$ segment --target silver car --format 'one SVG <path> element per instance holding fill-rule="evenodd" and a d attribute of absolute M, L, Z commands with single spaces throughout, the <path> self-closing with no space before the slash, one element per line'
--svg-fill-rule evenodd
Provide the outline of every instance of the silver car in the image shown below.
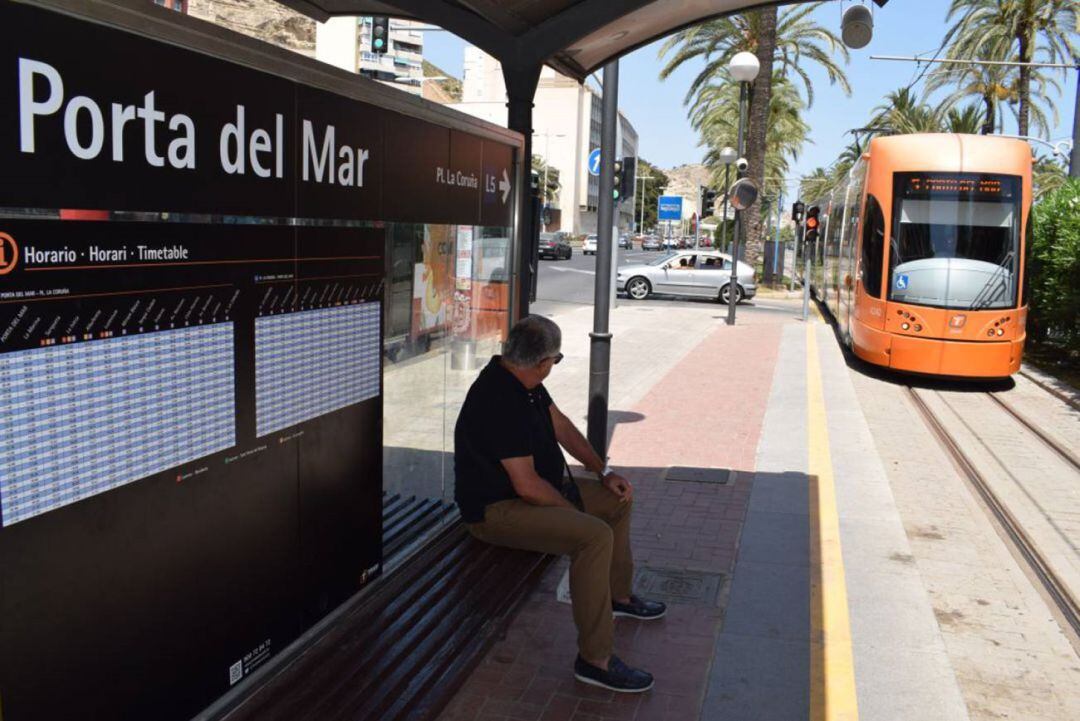
<path fill-rule="evenodd" d="M 729 301 L 731 273 L 731 255 L 709 250 L 689 250 L 668 253 L 646 264 L 638 264 L 619 266 L 617 276 L 617 290 L 626 293 L 630 298 L 640 300 L 653 293 L 713 298 L 725 303 Z M 740 260 L 739 264 L 736 290 L 736 302 L 751 298 L 756 294 L 754 268 Z"/>

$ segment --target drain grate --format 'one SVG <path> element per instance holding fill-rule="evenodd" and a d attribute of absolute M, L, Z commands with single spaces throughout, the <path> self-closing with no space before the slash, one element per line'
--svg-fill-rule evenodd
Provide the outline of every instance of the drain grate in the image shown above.
<path fill-rule="evenodd" d="M 725 485 L 733 483 L 736 475 L 734 470 L 725 468 L 713 468 L 672 466 L 666 470 L 664 476 L 667 481 L 706 483 Z"/>
<path fill-rule="evenodd" d="M 715 608 L 718 604 L 718 598 L 725 578 L 724 574 L 700 572 L 674 569 L 639 567 L 635 570 L 634 591 L 644 597 L 671 603 Z"/>

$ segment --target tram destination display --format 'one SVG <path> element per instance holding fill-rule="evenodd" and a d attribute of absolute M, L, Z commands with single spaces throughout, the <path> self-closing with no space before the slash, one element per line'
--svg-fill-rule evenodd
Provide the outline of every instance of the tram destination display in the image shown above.
<path fill-rule="evenodd" d="M 0 4 L 0 336 L 0 716 L 6 721 L 67 718 L 187 719 L 245 678 L 381 572 L 382 372 L 386 221 L 509 226 L 515 146 L 455 129 L 170 44 L 29 5 Z"/>

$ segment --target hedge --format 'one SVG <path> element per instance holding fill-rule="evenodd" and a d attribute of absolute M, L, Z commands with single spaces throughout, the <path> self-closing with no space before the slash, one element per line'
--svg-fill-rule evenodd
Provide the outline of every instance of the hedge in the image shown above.
<path fill-rule="evenodd" d="M 1038 343 L 1046 343 L 1068 351 L 1080 351 L 1080 179 L 1071 179 L 1060 188 L 1041 199 L 1033 209 L 1034 223 L 1027 279 L 1030 291 L 1028 328 L 1031 339 Z"/>

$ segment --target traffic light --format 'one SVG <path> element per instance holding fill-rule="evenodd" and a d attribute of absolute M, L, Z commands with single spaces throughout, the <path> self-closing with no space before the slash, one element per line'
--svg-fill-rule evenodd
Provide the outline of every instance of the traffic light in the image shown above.
<path fill-rule="evenodd" d="M 702 192 L 702 205 L 701 216 L 704 218 L 715 214 L 715 201 L 718 195 L 716 191 L 705 187 Z"/>
<path fill-rule="evenodd" d="M 621 201 L 621 194 L 623 182 L 623 162 L 617 159 L 614 163 L 613 199 L 617 202 Z"/>
<path fill-rule="evenodd" d="M 792 220 L 797 223 L 801 222 L 805 212 L 805 204 L 801 201 L 794 201 L 792 208 Z"/>
<path fill-rule="evenodd" d="M 633 197 L 635 189 L 636 169 L 636 157 L 626 157 L 622 159 L 622 172 L 619 180 L 615 186 L 618 192 L 615 199 L 628 199 Z"/>
<path fill-rule="evenodd" d="M 372 16 L 371 39 L 371 51 L 375 54 L 385 54 L 388 50 L 390 19 L 388 16 Z"/>
<path fill-rule="evenodd" d="M 820 225 L 819 215 L 820 213 L 820 206 L 812 206 L 806 209 L 805 228 L 805 233 L 804 240 L 808 243 L 812 243 L 816 241 L 818 237 Z"/>

